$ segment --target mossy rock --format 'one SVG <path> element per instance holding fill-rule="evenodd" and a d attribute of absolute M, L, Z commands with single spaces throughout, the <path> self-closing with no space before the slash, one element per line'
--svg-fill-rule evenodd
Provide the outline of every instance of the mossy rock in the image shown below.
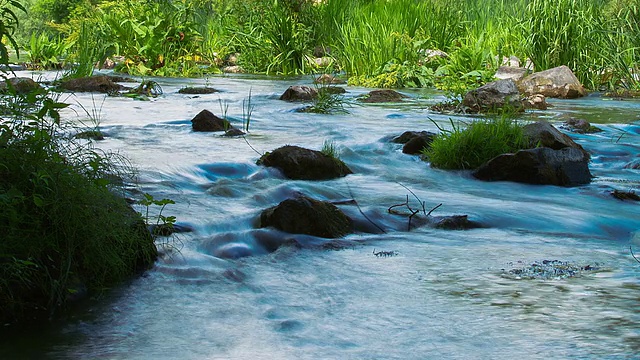
<path fill-rule="evenodd" d="M 334 205 L 328 202 L 316 200 L 305 196 L 300 196 L 295 198 L 285 200 L 276 206 L 265 210 L 261 213 L 260 220 L 261 227 L 273 227 L 282 231 L 295 234 L 303 234 L 326 238 L 337 238 L 345 236 L 353 231 L 352 222 L 345 214 Z"/>
<path fill-rule="evenodd" d="M 210 94 L 220 92 L 216 88 L 206 87 L 186 87 L 179 90 L 178 93 L 183 94 L 199 95 L 204 94 Z"/>
<path fill-rule="evenodd" d="M 307 149 L 296 146 L 287 145 L 265 154 L 257 161 L 257 164 L 269 167 L 275 167 L 281 170 L 286 177 L 290 179 L 305 180 L 327 180 L 345 176 L 352 173 L 346 164 L 339 159 L 325 154 L 319 151 Z"/>

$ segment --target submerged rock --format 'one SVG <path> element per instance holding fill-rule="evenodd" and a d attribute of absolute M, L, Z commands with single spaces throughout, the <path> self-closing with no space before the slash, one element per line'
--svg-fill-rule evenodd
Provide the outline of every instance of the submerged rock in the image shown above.
<path fill-rule="evenodd" d="M 468 219 L 468 215 L 454 215 L 452 216 L 443 216 L 435 217 L 431 223 L 433 227 L 438 229 L 453 230 L 466 230 L 478 228 L 483 226 L 479 223 Z"/>
<path fill-rule="evenodd" d="M 205 109 L 199 113 L 191 120 L 192 126 L 193 131 L 200 132 L 206 132 L 227 131 L 232 128 L 231 124 L 225 119 L 218 117 L 209 111 Z"/>
<path fill-rule="evenodd" d="M 513 111 L 521 111 L 524 109 L 521 101 L 519 92 L 515 82 L 511 79 L 504 79 L 488 83 L 476 89 L 469 91 L 463 98 L 462 104 L 474 112 L 490 112 L 505 109 Z"/>
<path fill-rule="evenodd" d="M 570 118 L 563 123 L 563 128 L 573 132 L 583 134 L 594 133 L 604 131 L 597 127 L 591 125 L 588 121 L 581 119 L 574 118 Z"/>
<path fill-rule="evenodd" d="M 345 163 L 338 159 L 325 154 L 319 151 L 311 150 L 296 146 L 287 145 L 265 154 L 257 162 L 257 164 L 280 169 L 287 178 L 301 180 L 323 180 L 332 179 L 345 176 L 352 173 Z"/>
<path fill-rule="evenodd" d="M 196 95 L 203 94 L 210 94 L 214 93 L 219 92 L 219 90 L 209 87 L 206 86 L 202 87 L 189 87 L 181 88 L 178 92 L 178 93 L 183 94 L 192 94 Z"/>
<path fill-rule="evenodd" d="M 561 279 L 579 276 L 583 274 L 596 272 L 604 270 L 601 264 L 597 263 L 591 264 L 578 264 L 567 261 L 553 260 L 544 260 L 539 262 L 535 262 L 526 266 L 509 270 L 503 269 L 503 276 L 517 280 L 550 279 Z"/>
<path fill-rule="evenodd" d="M 9 78 L 4 81 L 0 82 L 0 93 L 5 93 L 12 89 L 17 94 L 27 94 L 36 91 L 44 90 L 41 85 L 34 81 L 33 79 L 24 77 L 15 77 L 13 78 Z"/>
<path fill-rule="evenodd" d="M 127 89 L 125 87 L 120 85 L 113 81 L 111 77 L 103 75 L 95 76 L 64 80 L 58 85 L 61 89 L 74 92 L 89 92 L 112 93 Z"/>
<path fill-rule="evenodd" d="M 318 93 L 316 89 L 308 86 L 302 85 L 295 85 L 290 87 L 280 96 L 279 100 L 290 101 L 308 101 L 312 100 L 317 97 Z"/>
<path fill-rule="evenodd" d="M 297 196 L 299 197 L 285 200 L 276 206 L 263 211 L 260 216 L 260 227 L 272 227 L 293 234 L 304 234 L 326 238 L 338 238 L 347 235 L 353 231 L 351 220 L 340 210 L 334 205 L 329 202 L 316 200 L 305 196 Z"/>
<path fill-rule="evenodd" d="M 530 75 L 518 82 L 519 91 L 527 96 L 537 94 L 541 94 L 546 97 L 557 98 L 577 98 L 587 95 L 586 91 L 578 79 L 567 66 L 563 65 L 562 66 L 539 72 Z"/>
<path fill-rule="evenodd" d="M 615 190 L 611 192 L 611 195 L 615 198 L 619 200 L 623 200 L 640 201 L 640 196 L 633 191 L 627 191 Z"/>
<path fill-rule="evenodd" d="M 407 96 L 397 92 L 398 91 L 387 89 L 380 90 L 374 90 L 366 94 L 359 98 L 359 101 L 366 103 L 380 103 L 401 102 L 405 98 L 407 98 Z"/>
<path fill-rule="evenodd" d="M 554 150 L 550 148 L 537 148 L 518 151 L 514 154 L 505 154 L 497 156 L 479 167 L 472 175 L 478 179 L 488 181 L 512 181 L 533 184 L 565 186 L 575 186 L 590 183 L 592 176 L 588 167 L 589 159 L 578 149 L 569 147 L 559 150 Z"/>

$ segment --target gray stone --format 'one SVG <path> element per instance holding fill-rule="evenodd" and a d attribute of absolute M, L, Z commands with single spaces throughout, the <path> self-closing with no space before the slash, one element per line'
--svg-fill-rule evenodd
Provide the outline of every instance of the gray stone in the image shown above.
<path fill-rule="evenodd" d="M 523 106 L 520 100 L 520 95 L 515 82 L 509 78 L 488 83 L 474 90 L 468 92 L 463 99 L 463 105 L 476 112 L 494 111 L 507 108 L 518 111 L 523 110 Z"/>
<path fill-rule="evenodd" d="M 317 97 L 318 93 L 316 89 L 308 86 L 302 85 L 295 85 L 290 87 L 280 96 L 279 100 L 290 101 L 309 101 Z"/>
<path fill-rule="evenodd" d="M 527 96 L 537 94 L 541 94 L 547 97 L 556 98 L 574 98 L 581 97 L 586 95 L 586 91 L 578 79 L 568 67 L 564 65 L 562 66 L 539 72 L 530 75 L 518 82 L 519 91 Z"/>

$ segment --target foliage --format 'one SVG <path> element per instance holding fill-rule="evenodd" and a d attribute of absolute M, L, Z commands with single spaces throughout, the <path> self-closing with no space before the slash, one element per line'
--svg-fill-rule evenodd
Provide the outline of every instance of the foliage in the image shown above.
<path fill-rule="evenodd" d="M 14 34 L 18 26 L 18 18 L 15 9 L 23 11 L 27 10 L 16 0 L 0 0 L 0 64 L 7 64 L 9 61 L 9 55 L 7 47 L 5 44 L 4 40 L 8 41 L 15 50 L 18 51 L 18 45 L 14 38 Z"/>
<path fill-rule="evenodd" d="M 429 148 L 423 151 L 433 167 L 445 169 L 474 169 L 496 156 L 505 153 L 511 153 L 528 147 L 529 143 L 524 135 L 521 127 L 513 120 L 506 116 L 500 118 L 484 120 L 476 120 L 464 128 L 460 124 L 456 125 L 451 119 L 452 130 L 440 129 L 440 133 L 431 144 Z"/>
<path fill-rule="evenodd" d="M 348 111 L 344 108 L 347 102 L 342 94 L 338 91 L 336 87 L 330 85 L 317 87 L 317 95 L 312 100 L 312 104 L 302 109 L 301 111 L 310 113 L 325 114 L 348 113 Z"/>
<path fill-rule="evenodd" d="M 85 289 L 92 292 L 100 291 L 149 266 L 156 258 L 156 247 L 142 219 L 125 201 L 118 184 L 130 173 L 126 160 L 113 154 L 108 154 L 92 148 L 90 143 L 60 136 L 66 131 L 60 120 L 59 110 L 67 106 L 51 98 L 48 94 L 41 92 L 23 95 L 4 96 L 0 104 L 4 116 L 0 121 L 0 214 L 3 232 L 0 248 L 0 318 L 3 323 L 12 322 L 39 321 L 53 317 L 69 300 Z"/>
<path fill-rule="evenodd" d="M 59 68 L 61 65 L 61 59 L 66 53 L 66 45 L 59 39 L 53 39 L 48 35 L 44 33 L 37 34 L 33 33 L 30 39 L 28 48 L 29 58 L 32 66 L 37 68 L 48 69 Z"/>
<path fill-rule="evenodd" d="M 331 140 L 326 140 L 323 142 L 323 146 L 320 152 L 325 155 L 334 159 L 339 159 L 339 153 L 336 146 L 335 141 Z"/>

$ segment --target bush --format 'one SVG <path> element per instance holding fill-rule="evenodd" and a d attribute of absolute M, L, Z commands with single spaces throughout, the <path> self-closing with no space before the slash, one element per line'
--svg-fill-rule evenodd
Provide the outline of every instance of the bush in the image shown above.
<path fill-rule="evenodd" d="M 496 156 L 506 153 L 511 153 L 529 147 L 529 143 L 523 133 L 521 126 L 507 116 L 498 119 L 478 120 L 470 124 L 463 130 L 460 125 L 455 125 L 451 120 L 452 130 L 440 129 L 441 132 L 424 152 L 433 167 L 445 169 L 474 169 Z"/>
<path fill-rule="evenodd" d="M 5 117 L 0 122 L 0 220 L 3 230 L 0 246 L 0 322 L 5 323 L 39 321 L 53 317 L 68 301 L 82 293 L 101 291 L 150 266 L 158 255 L 154 241 L 140 215 L 132 209 L 118 191 L 122 172 L 116 158 L 94 150 L 87 143 L 61 139 L 62 130 L 58 110 L 66 105 L 54 101 L 45 94 L 31 94 L 25 97 L 4 97 L 0 106 Z"/>

